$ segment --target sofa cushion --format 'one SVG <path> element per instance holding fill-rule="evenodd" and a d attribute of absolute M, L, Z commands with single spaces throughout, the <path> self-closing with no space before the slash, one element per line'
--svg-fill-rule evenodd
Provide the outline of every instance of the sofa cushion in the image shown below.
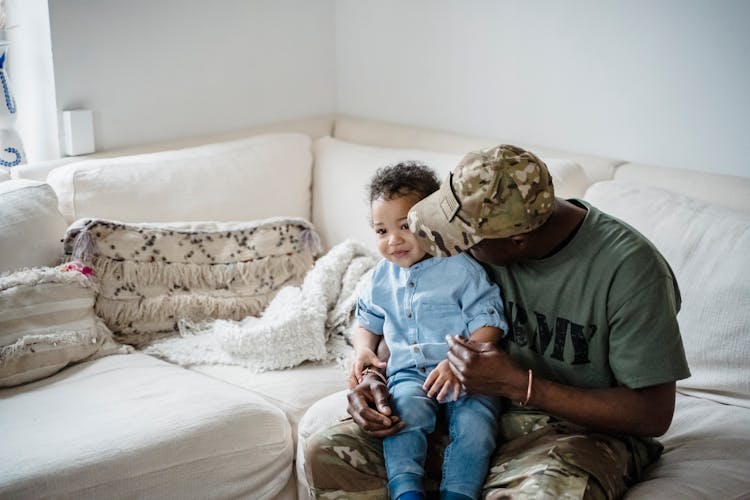
<path fill-rule="evenodd" d="M 71 363 L 119 352 L 129 352 L 126 348 L 115 343 L 110 332 L 93 311 L 95 291 L 92 280 L 80 271 L 86 269 L 75 262 L 55 268 L 42 267 L 24 270 L 0 277 L 0 387 L 12 386 L 40 379 L 55 373 Z"/>
<path fill-rule="evenodd" d="M 58 200 L 50 186 L 37 181 L 25 180 L 13 180 L 0 183 L 0 273 L 14 271 L 27 267 L 56 265 L 61 260 L 62 252 L 61 240 L 67 224 L 57 208 Z"/>
<path fill-rule="evenodd" d="M 750 335 L 750 258 L 750 213 L 712 205 L 672 192 L 631 181 L 608 181 L 595 184 L 586 192 L 586 199 L 604 211 L 627 222 L 648 237 L 665 257 L 676 275 L 682 295 L 682 307 L 678 317 L 684 345 L 692 376 L 678 383 L 679 391 L 723 403 L 750 407 Z"/>
<path fill-rule="evenodd" d="M 282 286 L 301 283 L 319 249 L 319 238 L 310 223 L 301 218 L 271 218 L 247 223 L 208 223 L 130 224 L 100 219 L 81 220 L 69 228 L 65 238 L 66 250 L 92 267 L 96 273 L 101 289 L 96 301 L 96 311 L 122 342 L 138 346 L 152 340 L 156 332 L 176 331 L 178 320 L 200 321 L 212 318 L 240 320 L 250 315 L 257 316 Z"/>
<path fill-rule="evenodd" d="M 748 467 L 750 456 L 750 409 L 742 407 L 722 404 L 704 399 L 678 394 L 676 402 L 674 419 L 668 432 L 658 439 L 665 445 L 664 452 L 658 462 L 649 468 L 643 481 L 637 484 L 626 493 L 625 500 L 652 499 L 666 500 L 750 498 L 750 483 L 748 479 Z"/>
<path fill-rule="evenodd" d="M 612 178 L 616 166 L 622 162 L 614 159 L 518 142 L 508 138 L 465 135 L 428 128 L 357 117 L 341 116 L 336 119 L 333 137 L 346 141 L 380 147 L 399 148 L 413 148 L 444 153 L 463 154 L 469 151 L 482 149 L 505 143 L 514 144 L 531 151 L 544 160 L 558 158 L 564 158 L 580 165 L 589 183 Z"/>
<path fill-rule="evenodd" d="M 634 163 L 627 163 L 617 167 L 614 176 L 614 180 L 644 182 L 651 186 L 679 193 L 712 204 L 734 209 L 746 211 L 750 210 L 750 177 L 742 177 L 715 173 Z"/>
<path fill-rule="evenodd" d="M 84 217 L 97 217 L 132 222 L 211 221 L 252 220 L 275 216 L 310 217 L 310 189 L 312 160 L 311 139 L 301 133 L 261 135 L 241 140 L 156 153 L 89 160 L 68 164 L 53 170 L 46 178 L 59 197 L 61 211 L 69 222 Z"/>
<path fill-rule="evenodd" d="M 375 236 L 369 225 L 370 211 L 365 188 L 378 168 L 404 161 L 420 161 L 433 168 L 441 179 L 445 178 L 461 160 L 464 154 L 451 154 L 413 149 L 397 149 L 362 145 L 325 137 L 314 142 L 315 164 L 313 179 L 313 222 L 319 230 L 325 247 L 329 248 L 350 238 L 375 248 Z M 550 158 L 542 158 L 547 165 L 553 178 L 557 197 L 582 197 L 587 185 L 586 177 L 578 164 L 570 160 Z"/>
<path fill-rule="evenodd" d="M 2 432 L 0 451 L 0 498 L 54 498 L 77 499 L 130 498 L 273 498 L 290 478 L 293 452 L 289 424 L 281 411 L 250 392 L 139 353 L 126 356 L 111 356 L 77 365 L 44 380 L 0 391 L 0 428 Z"/>
<path fill-rule="evenodd" d="M 190 369 L 220 380 L 242 387 L 260 395 L 284 412 L 292 427 L 292 435 L 296 444 L 298 423 L 307 409 L 317 401 L 333 393 L 346 389 L 347 383 L 346 371 L 334 361 L 325 363 L 304 363 L 291 369 L 260 372 L 240 366 L 205 364 L 191 366 Z"/>

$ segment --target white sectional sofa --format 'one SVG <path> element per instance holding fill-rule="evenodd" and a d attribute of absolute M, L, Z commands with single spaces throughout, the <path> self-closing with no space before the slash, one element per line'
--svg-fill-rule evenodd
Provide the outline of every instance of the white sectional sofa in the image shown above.
<path fill-rule="evenodd" d="M 336 363 L 305 363 L 290 369 L 260 372 L 232 364 L 193 363 L 187 369 L 140 352 L 110 355 L 75 363 L 43 379 L 0 389 L 0 498 L 307 498 L 300 446 L 310 434 L 345 415 L 345 374 Z M 0 272 L 56 264 L 63 254 L 62 238 L 67 226 L 80 218 L 101 218 L 129 222 L 249 221 L 271 217 L 301 217 L 314 223 L 325 251 L 350 238 L 374 247 L 367 220 L 364 186 L 375 168 L 400 160 L 423 160 L 445 176 L 466 151 L 506 142 L 503 138 L 472 137 L 356 118 L 324 116 L 224 134 L 24 166 L 12 172 L 12 181 L 0 176 Z M 549 163 L 559 197 L 583 197 L 645 233 L 667 257 L 680 283 L 684 303 L 679 318 L 693 377 L 679 383 L 677 405 L 672 427 L 662 439 L 666 451 L 644 480 L 629 491 L 627 498 L 750 498 L 750 258 L 750 179 L 645 165 L 523 144 Z M 0 309 L 0 340 L 4 340 L 3 315 Z"/>

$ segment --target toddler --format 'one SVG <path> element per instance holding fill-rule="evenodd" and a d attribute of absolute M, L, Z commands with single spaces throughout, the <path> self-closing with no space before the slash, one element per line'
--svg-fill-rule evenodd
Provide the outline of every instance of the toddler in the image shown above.
<path fill-rule="evenodd" d="M 500 291 L 488 278 L 482 266 L 464 253 L 437 259 L 422 250 L 407 224 L 407 214 L 413 205 L 439 188 L 440 182 L 432 170 L 414 161 L 379 169 L 369 184 L 371 223 L 376 235 L 378 250 L 384 258 L 375 266 L 371 284 L 359 297 L 357 307 L 358 326 L 354 335 L 355 358 L 349 385 L 356 385 L 364 373 L 384 370 L 395 413 L 406 425 L 398 434 L 383 439 L 384 453 L 391 499 L 402 500 L 424 498 L 424 468 L 427 446 L 427 435 L 434 432 L 439 404 L 445 404 L 450 443 L 445 452 L 440 490 L 442 499 L 478 499 L 495 443 L 500 406 L 500 399 L 476 394 L 465 395 L 446 358 L 448 349 L 445 335 L 460 335 L 478 342 L 497 342 L 507 331 Z M 376 352 L 381 335 L 390 351 L 387 363 L 378 359 Z"/>

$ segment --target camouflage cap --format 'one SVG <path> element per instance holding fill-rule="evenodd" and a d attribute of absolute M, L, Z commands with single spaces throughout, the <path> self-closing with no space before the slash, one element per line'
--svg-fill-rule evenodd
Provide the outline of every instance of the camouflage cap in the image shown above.
<path fill-rule="evenodd" d="M 438 191 L 418 202 L 408 213 L 409 226 L 424 250 L 435 256 L 448 256 L 464 251 L 484 239 L 503 238 L 529 232 L 539 227 L 549 218 L 554 206 L 554 191 L 551 177 L 545 163 L 532 153 L 513 145 L 502 145 L 479 151 L 468 153 L 443 183 Z"/>

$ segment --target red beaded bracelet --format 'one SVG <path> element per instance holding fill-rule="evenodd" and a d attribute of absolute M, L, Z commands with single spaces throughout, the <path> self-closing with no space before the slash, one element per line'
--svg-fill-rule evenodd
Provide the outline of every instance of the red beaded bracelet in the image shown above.
<path fill-rule="evenodd" d="M 362 375 L 360 381 L 361 382 L 367 374 L 372 374 L 379 378 L 383 383 L 387 383 L 386 377 L 378 370 L 375 369 L 371 367 L 369 367 L 362 371 Z"/>

